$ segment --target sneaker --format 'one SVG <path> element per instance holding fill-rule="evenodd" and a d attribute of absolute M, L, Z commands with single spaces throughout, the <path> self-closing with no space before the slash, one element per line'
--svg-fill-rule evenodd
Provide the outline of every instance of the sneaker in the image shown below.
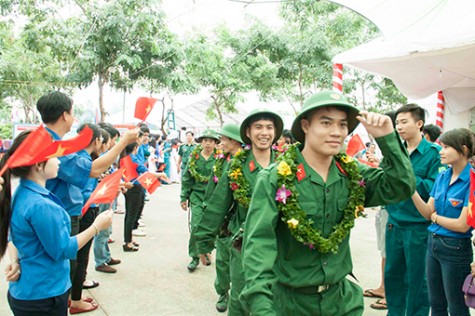
<path fill-rule="evenodd" d="M 113 212 L 116 214 L 125 214 L 125 211 L 121 209 L 118 209 Z"/>
<path fill-rule="evenodd" d="M 228 293 L 224 293 L 226 294 L 221 295 L 218 300 L 216 304 L 216 307 L 217 311 L 222 313 L 226 311 L 228 307 L 228 301 L 229 297 Z"/>
<path fill-rule="evenodd" d="M 199 264 L 199 259 L 197 258 L 193 258 L 191 262 L 188 264 L 187 268 L 189 272 L 194 272 Z"/>
<path fill-rule="evenodd" d="M 110 265 L 104 264 L 103 265 L 96 267 L 95 270 L 100 272 L 109 273 L 115 273 L 118 271 L 114 268 L 109 266 Z"/>
<path fill-rule="evenodd" d="M 146 226 L 144 222 L 141 220 L 139 220 L 138 223 L 139 225 L 137 226 L 141 227 L 145 227 Z"/>
<path fill-rule="evenodd" d="M 132 235 L 135 236 L 142 237 L 146 236 L 146 233 L 144 231 L 137 229 L 136 229 L 132 231 Z"/>
<path fill-rule="evenodd" d="M 121 260 L 119 259 L 115 259 L 111 258 L 107 263 L 107 265 L 116 265 L 121 263 Z"/>

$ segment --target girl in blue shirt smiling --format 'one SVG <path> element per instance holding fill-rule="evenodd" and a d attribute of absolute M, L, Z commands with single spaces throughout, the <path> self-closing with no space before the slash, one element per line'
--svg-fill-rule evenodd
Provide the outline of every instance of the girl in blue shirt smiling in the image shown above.
<path fill-rule="evenodd" d="M 8 301 L 14 315 L 67 315 L 67 303 L 68 291 L 71 286 L 69 260 L 75 257 L 78 249 L 82 247 L 98 232 L 110 226 L 112 220 L 111 212 L 106 212 L 98 216 L 90 228 L 75 236 L 70 236 L 70 219 L 61 202 L 57 197 L 45 188 L 46 180 L 56 177 L 58 172 L 60 161 L 56 158 L 52 158 L 46 161 L 29 166 L 13 168 L 4 173 L 5 183 L 5 188 L 0 196 L 1 222 L 0 231 L 1 245 L 5 244 L 8 232 L 11 241 L 17 249 L 21 272 L 18 280 L 9 284 Z M 26 131 L 19 135 L 15 140 L 12 146 L 2 159 L 2 167 L 30 132 Z M 11 175 L 19 177 L 20 181 L 12 200 L 10 179 Z M 2 255 L 4 250 L 2 246 Z"/>
<path fill-rule="evenodd" d="M 468 209 L 471 166 L 468 159 L 473 155 L 474 144 L 471 130 L 461 128 L 448 131 L 440 137 L 441 148 L 440 153 L 441 163 L 452 166 L 439 174 L 434 185 L 427 203 L 423 201 L 416 191 L 412 200 L 423 217 L 433 222 L 428 228 L 429 232 L 427 258 L 426 264 L 430 303 L 432 315 L 457 315 L 461 316 L 470 315 L 468 308 L 465 304 L 462 289 L 465 277 L 469 273 L 473 255 L 470 239 L 472 229 L 467 223 L 467 213 Z"/>

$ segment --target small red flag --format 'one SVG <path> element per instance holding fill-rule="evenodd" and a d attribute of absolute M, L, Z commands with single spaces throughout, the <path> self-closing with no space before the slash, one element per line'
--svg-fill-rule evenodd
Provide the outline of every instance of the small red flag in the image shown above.
<path fill-rule="evenodd" d="M 249 164 L 249 169 L 251 173 L 256 169 L 256 166 L 254 160 L 251 160 Z"/>
<path fill-rule="evenodd" d="M 160 185 L 160 181 L 154 175 L 149 172 L 147 172 L 143 174 L 136 180 L 148 191 L 149 194 L 152 194 Z"/>
<path fill-rule="evenodd" d="M 126 182 L 128 182 L 138 177 L 138 174 L 136 170 L 138 164 L 134 163 L 132 160 L 130 155 L 127 155 L 127 156 L 121 159 L 120 160 L 120 166 L 123 170 L 123 177 Z"/>
<path fill-rule="evenodd" d="M 374 168 L 378 168 L 379 166 L 378 164 L 367 161 L 361 158 L 358 158 L 358 161 L 361 163 L 368 165 L 370 167 Z"/>
<path fill-rule="evenodd" d="M 67 155 L 81 150 L 87 147 L 91 142 L 93 132 L 90 128 L 86 126 L 76 137 L 69 139 L 65 140 L 55 141 L 47 148 L 41 152 L 38 156 L 44 160 L 49 159 L 55 157 L 59 157 Z"/>
<path fill-rule="evenodd" d="M 135 111 L 134 117 L 139 119 L 143 121 L 145 121 L 147 117 L 152 109 L 157 99 L 153 98 L 145 97 L 139 97 L 136 102 Z"/>
<path fill-rule="evenodd" d="M 475 204 L 475 173 L 473 169 L 471 169 L 470 172 L 470 183 L 469 200 L 467 214 L 467 224 L 475 228 L 475 210 L 473 209 Z"/>
<path fill-rule="evenodd" d="M 296 175 L 299 182 L 306 177 L 305 169 L 303 164 L 302 163 L 297 166 L 297 171 Z"/>
<path fill-rule="evenodd" d="M 0 176 L 4 173 L 7 168 L 15 168 L 15 167 L 32 165 L 39 162 L 45 161 L 51 158 L 67 155 L 78 151 L 88 146 L 92 137 L 92 130 L 87 127 L 83 129 L 79 135 L 74 138 L 67 140 L 60 140 L 54 141 L 44 126 L 40 126 L 29 134 L 8 160 L 0 172 Z"/>
<path fill-rule="evenodd" d="M 110 203 L 117 197 L 121 178 L 123 170 L 120 169 L 104 178 L 98 185 L 92 193 L 82 209 L 82 216 L 86 213 L 90 205 L 94 203 L 98 203 L 105 204 Z"/>
<path fill-rule="evenodd" d="M 366 147 L 358 134 L 355 134 L 349 141 L 348 143 L 346 152 L 348 156 L 353 156 L 360 151 L 366 148 Z"/>

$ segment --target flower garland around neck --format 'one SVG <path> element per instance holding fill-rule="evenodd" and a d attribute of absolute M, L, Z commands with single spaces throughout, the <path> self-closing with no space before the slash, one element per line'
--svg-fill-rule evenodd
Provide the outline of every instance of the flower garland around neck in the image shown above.
<path fill-rule="evenodd" d="M 229 182 L 230 187 L 233 193 L 234 200 L 238 202 L 242 206 L 246 208 L 249 207 L 250 202 L 249 191 L 249 184 L 243 173 L 242 167 L 243 168 L 250 151 L 250 147 L 245 147 L 239 150 L 233 157 L 231 160 L 230 165 L 228 172 Z"/>
<path fill-rule="evenodd" d="M 188 168 L 190 173 L 197 183 L 198 182 L 207 183 L 209 179 L 209 177 L 199 173 L 196 169 L 196 161 L 200 159 L 200 154 L 203 149 L 201 145 L 197 145 L 193 150 L 190 155 L 189 161 L 188 164 Z"/>
<path fill-rule="evenodd" d="M 218 183 L 220 177 L 221 177 L 223 169 L 224 163 L 227 159 L 229 156 L 229 154 L 224 154 L 223 150 L 217 150 L 215 154 L 215 163 L 213 167 L 213 173 L 214 173 L 213 177 L 213 181 L 214 183 Z"/>
<path fill-rule="evenodd" d="M 335 156 L 337 168 L 348 177 L 349 199 L 344 212 L 342 221 L 334 226 L 333 230 L 327 238 L 323 237 L 322 232 L 318 229 L 314 227 L 312 220 L 307 218 L 307 213 L 302 209 L 298 203 L 298 192 L 296 188 L 296 181 L 301 178 L 303 170 L 297 170 L 304 165 L 297 166 L 297 143 L 288 147 L 282 155 L 277 158 L 277 181 L 278 189 L 276 195 L 277 206 L 282 215 L 281 218 L 283 222 L 287 223 L 293 237 L 298 241 L 308 246 L 311 250 L 315 249 L 321 253 L 337 253 L 341 242 L 348 236 L 350 231 L 354 226 L 355 218 L 362 215 L 364 210 L 363 206 L 365 198 L 365 184 L 359 171 L 357 163 L 350 157 L 345 154 L 339 154 Z"/>

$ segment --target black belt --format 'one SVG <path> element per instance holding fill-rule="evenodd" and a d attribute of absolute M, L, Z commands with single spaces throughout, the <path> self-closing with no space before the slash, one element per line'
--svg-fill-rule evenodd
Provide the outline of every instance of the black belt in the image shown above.
<path fill-rule="evenodd" d="M 334 286 L 329 284 L 323 285 L 314 286 L 298 287 L 292 287 L 285 284 L 279 282 L 279 284 L 288 289 L 292 291 L 294 291 L 306 294 L 318 294 L 327 291 L 330 287 Z"/>

